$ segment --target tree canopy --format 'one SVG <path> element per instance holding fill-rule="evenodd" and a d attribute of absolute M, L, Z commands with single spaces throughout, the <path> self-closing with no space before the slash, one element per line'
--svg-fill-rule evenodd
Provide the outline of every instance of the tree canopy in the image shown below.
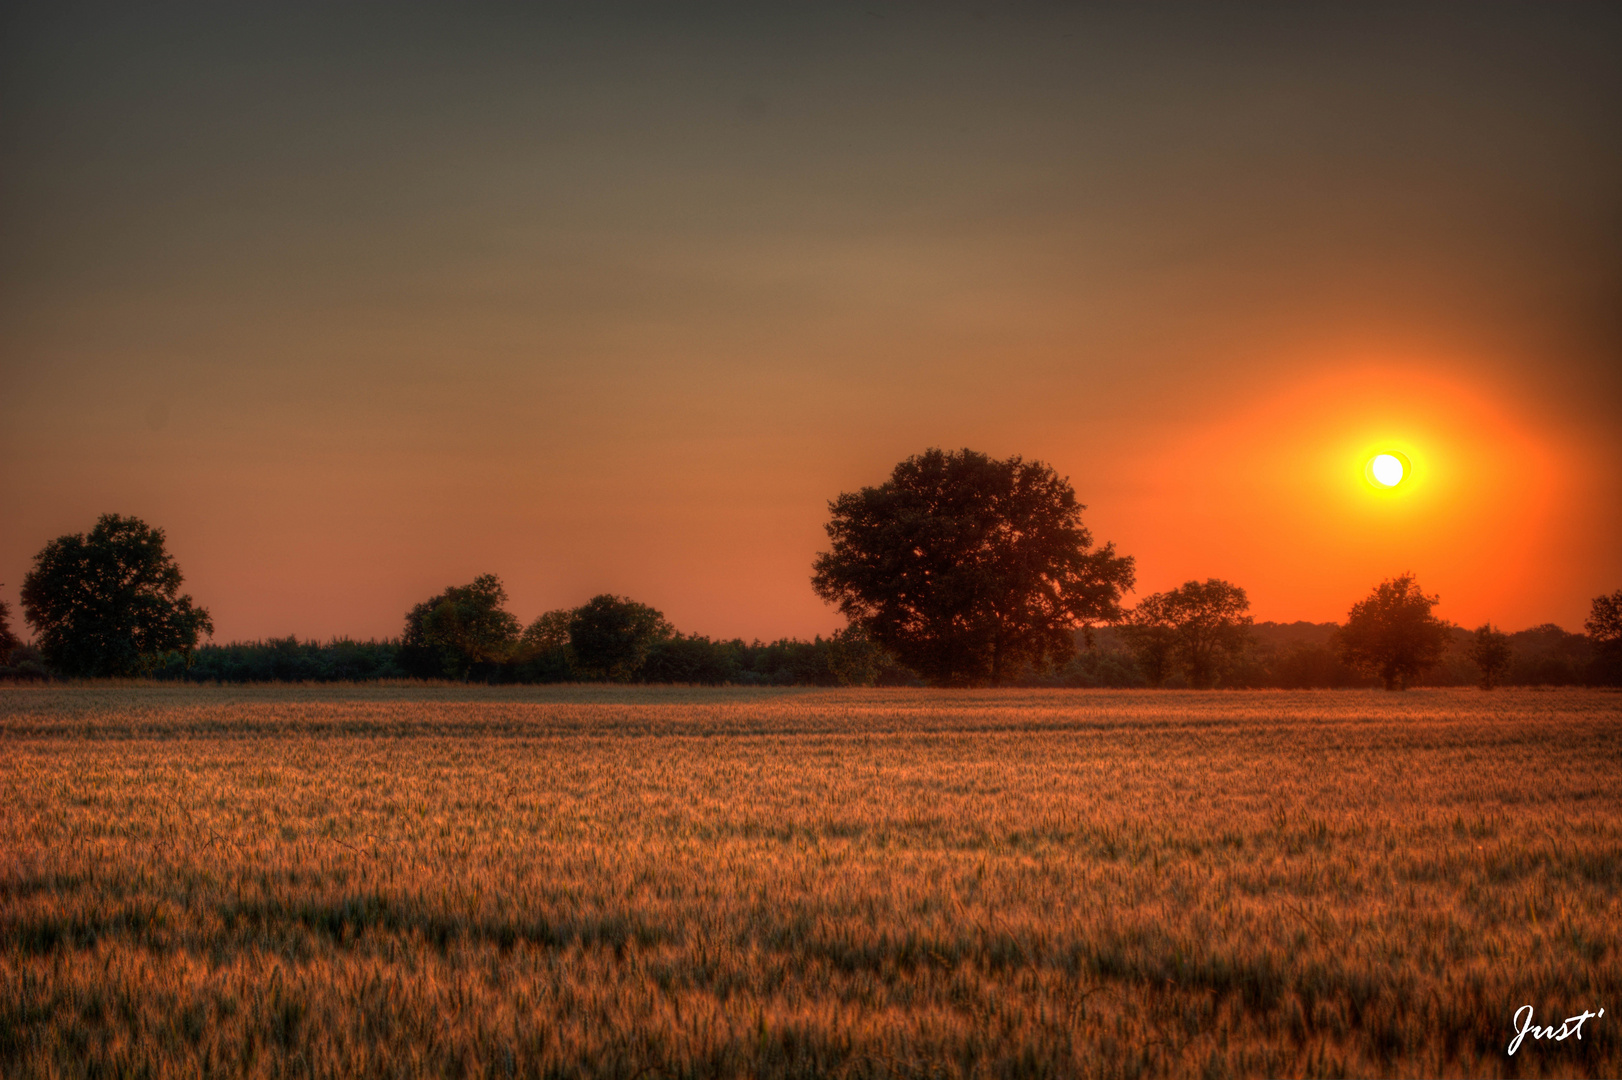
<path fill-rule="evenodd" d="M 1159 685 L 1170 675 L 1174 662 L 1181 665 L 1191 685 L 1204 688 L 1215 685 L 1231 665 L 1243 654 L 1249 642 L 1249 603 L 1244 588 L 1213 577 L 1204 582 L 1190 581 L 1175 589 L 1147 596 L 1127 615 L 1121 633 L 1135 653 L 1141 669 L 1152 684 Z"/>
<path fill-rule="evenodd" d="M 569 681 L 573 674 L 571 655 L 569 647 L 569 625 L 574 614 L 572 609 L 555 609 L 541 614 L 523 631 L 512 654 L 516 674 L 522 681 L 551 682 Z"/>
<path fill-rule="evenodd" d="M 968 449 L 956 452 L 932 449 L 899 463 L 886 483 L 842 494 L 829 504 L 831 550 L 816 557 L 812 582 L 817 593 L 898 660 L 936 685 L 1000 684 L 1026 666 L 1049 667 L 1074 655 L 1074 628 L 1120 617 L 1119 596 L 1134 583 L 1132 559 L 1115 555 L 1113 544 L 1094 549 L 1071 484 L 1046 464 L 1014 457 L 1001 461 Z"/>
<path fill-rule="evenodd" d="M 420 676 L 466 680 L 477 667 L 503 663 L 519 640 L 520 622 L 503 607 L 508 597 L 497 575 L 485 574 L 464 586 L 450 586 L 442 593 L 414 606 L 406 615 L 402 649 L 407 667 Z"/>
<path fill-rule="evenodd" d="M 652 607 L 609 594 L 603 594 L 593 598 L 572 613 L 568 626 L 568 641 L 575 669 L 583 678 L 620 682 L 630 681 L 637 676 L 655 643 L 675 637 L 675 632 L 662 613 Z"/>
<path fill-rule="evenodd" d="M 184 579 L 173 557 L 166 552 L 164 532 L 130 516 L 102 515 L 90 533 L 59 536 L 37 554 L 20 590 L 23 612 L 36 633 L 38 647 L 53 670 L 66 676 L 131 676 L 147 673 L 173 655 L 190 656 L 202 634 L 213 634 L 210 614 L 178 591 Z"/>
<path fill-rule="evenodd" d="M 1596 645 L 1613 645 L 1622 643 L 1622 589 L 1610 595 L 1597 597 L 1592 601 L 1590 614 L 1583 627 Z"/>
<path fill-rule="evenodd" d="M 1447 648 L 1450 626 L 1430 613 L 1440 597 L 1423 593 L 1411 573 L 1380 583 L 1370 596 L 1354 605 L 1338 635 L 1338 648 L 1345 662 L 1359 670 L 1383 679 L 1387 690 L 1405 689 L 1414 678 L 1437 663 Z"/>

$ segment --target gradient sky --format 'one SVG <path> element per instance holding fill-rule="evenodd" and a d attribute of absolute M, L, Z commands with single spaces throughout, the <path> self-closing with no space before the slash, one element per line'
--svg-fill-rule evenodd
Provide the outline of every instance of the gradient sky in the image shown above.
<path fill-rule="evenodd" d="M 411 604 L 486 571 L 502 576 L 521 620 L 608 591 L 659 606 L 680 629 L 730 637 L 810 636 L 841 623 L 808 586 L 830 500 L 931 445 L 1041 458 L 1072 479 L 1095 536 L 1138 558 L 1139 594 L 1214 575 L 1246 587 L 1257 619 L 1338 619 L 1381 579 L 1412 570 L 1454 622 L 1580 627 L 1591 597 L 1622 586 L 1622 7 L 1606 5 L 1117 8 L 904 6 L 597 7 L 580 16 L 460 5 L 8 6 L 0 40 L 0 592 L 9 602 L 39 548 L 114 511 L 158 524 L 221 639 L 396 635 Z M 1413 483 L 1382 497 L 1363 481 L 1363 461 L 1389 447 L 1413 458 Z"/>

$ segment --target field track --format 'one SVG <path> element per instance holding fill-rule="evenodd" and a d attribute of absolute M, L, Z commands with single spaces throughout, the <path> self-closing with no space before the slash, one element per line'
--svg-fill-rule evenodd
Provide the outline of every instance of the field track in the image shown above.
<path fill-rule="evenodd" d="M 797 690 L 364 686 L 210 688 L 113 684 L 0 688 L 0 1076 L 833 1076 L 1622 1075 L 1622 693 L 1595 691 L 1266 692 Z M 1541 1024 L 1605 1006 L 1579 1039 L 1526 1041 L 1508 1057 L 1514 1011 L 1530 1004 Z"/>

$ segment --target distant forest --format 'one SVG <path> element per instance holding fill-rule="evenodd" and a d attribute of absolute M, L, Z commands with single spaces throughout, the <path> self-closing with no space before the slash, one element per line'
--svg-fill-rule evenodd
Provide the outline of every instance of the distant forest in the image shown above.
<path fill-rule="evenodd" d="M 757 686 L 924 685 L 914 674 L 881 659 L 852 675 L 837 638 L 784 639 L 768 643 L 710 639 L 696 635 L 675 635 L 654 643 L 629 682 Z M 286 638 L 198 647 L 189 666 L 179 657 L 152 673 L 157 679 L 203 683 L 322 682 L 444 677 L 417 664 L 400 640 L 323 642 Z M 1262 623 L 1251 626 L 1249 647 L 1220 674 L 1219 687 L 1284 689 L 1378 687 L 1381 679 L 1359 674 L 1339 659 L 1332 644 L 1338 623 Z M 1611 682 L 1587 636 L 1547 624 L 1508 635 L 1512 659 L 1501 685 L 1530 686 L 1606 685 Z M 1008 684 L 1029 687 L 1141 687 L 1150 685 L 1116 626 L 1093 629 L 1091 643 L 1078 631 L 1076 656 L 1059 670 L 1041 675 L 1028 671 Z M 565 655 L 544 666 L 510 661 L 473 666 L 462 678 L 482 683 L 523 684 L 593 681 L 588 675 L 572 670 Z M 1417 686 L 1472 686 L 1480 683 L 1481 672 L 1469 654 L 1473 633 L 1457 627 L 1443 660 L 1413 683 Z M 1169 689 L 1187 685 L 1180 675 L 1172 675 L 1161 684 Z"/>

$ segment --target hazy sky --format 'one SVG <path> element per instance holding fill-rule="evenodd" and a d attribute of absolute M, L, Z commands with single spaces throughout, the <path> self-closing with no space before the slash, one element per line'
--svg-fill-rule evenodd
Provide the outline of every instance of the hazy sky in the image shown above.
<path fill-rule="evenodd" d="M 826 632 L 841 622 L 808 586 L 830 500 L 931 445 L 1041 458 L 1072 479 L 1095 536 L 1138 558 L 1140 594 L 1215 575 L 1246 587 L 1258 619 L 1338 619 L 1381 579 L 1412 570 L 1455 622 L 1580 627 L 1591 597 L 1622 587 L 1622 14 L 1616 5 L 1118 8 L 814 5 L 592 7 L 582 16 L 463 5 L 7 6 L 0 41 L 0 597 L 12 601 L 36 551 L 110 511 L 158 524 L 221 639 L 396 634 L 411 604 L 485 571 L 501 575 L 520 619 L 611 591 L 660 607 L 681 630 L 765 638 Z M 1362 479 L 1367 456 L 1390 447 L 1414 459 L 1413 483 L 1383 498 Z"/>

